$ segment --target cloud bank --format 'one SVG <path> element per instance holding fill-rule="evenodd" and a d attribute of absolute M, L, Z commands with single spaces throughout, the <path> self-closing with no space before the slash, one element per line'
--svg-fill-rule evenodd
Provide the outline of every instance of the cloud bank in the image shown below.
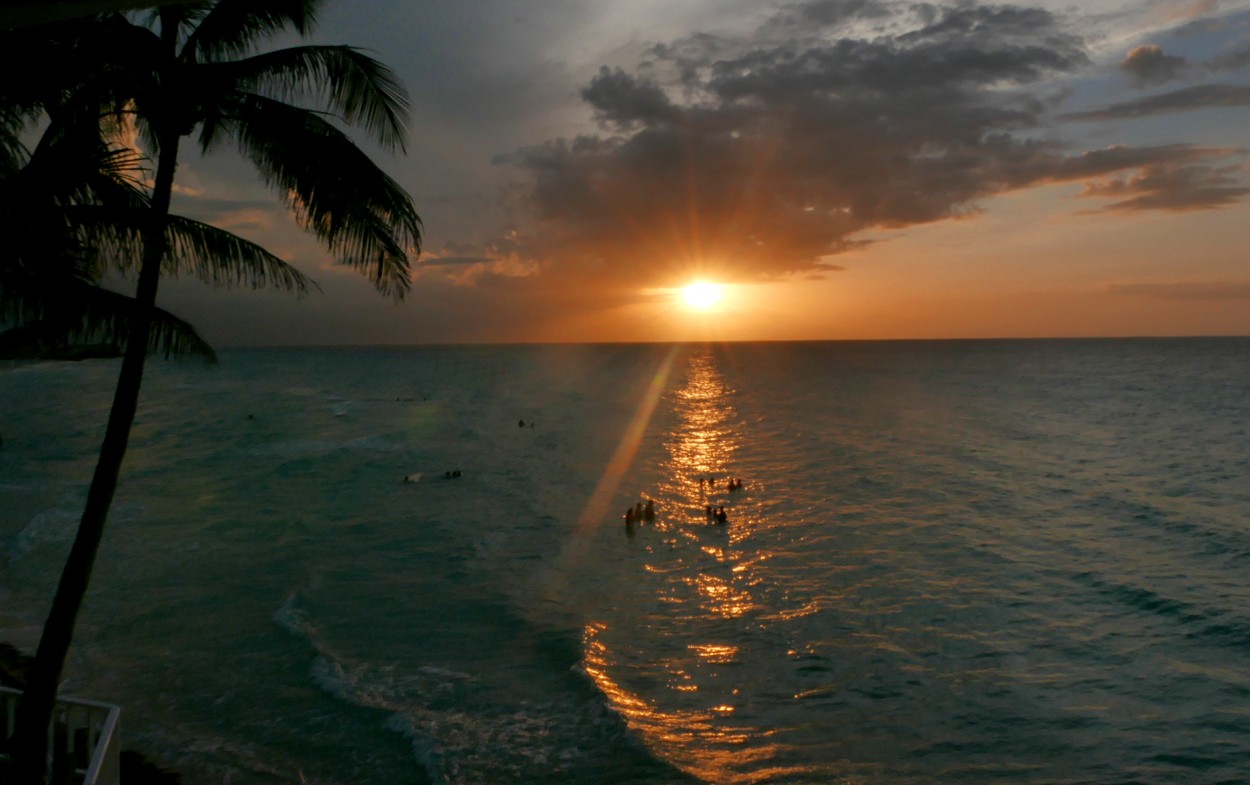
<path fill-rule="evenodd" d="M 1114 211 L 1215 208 L 1243 197 L 1234 168 L 1211 163 L 1238 151 L 1181 144 L 1134 148 L 1123 144 L 1072 155 L 1054 134 L 1054 80 L 1090 69 L 1084 41 L 1048 10 L 1001 5 L 894 5 L 866 0 L 817 0 L 787 5 L 747 36 L 735 37 L 699 33 L 652 47 L 635 69 L 601 68 L 580 93 L 599 125 L 600 133 L 553 140 L 498 159 L 526 175 L 513 193 L 516 228 L 489 250 L 490 255 L 534 261 L 532 269 L 572 279 L 674 281 L 699 271 L 737 280 L 820 275 L 840 269 L 833 257 L 865 245 L 857 235 L 869 229 L 893 229 L 976 214 L 979 200 L 1017 189 L 1063 182 L 1085 182 L 1085 197 L 1112 199 Z M 1161 111 L 1168 104 L 1250 101 L 1239 89 L 1210 86 L 1066 117 L 1082 121 Z M 1184 62 L 1141 46 L 1124 63 L 1142 84 L 1175 77 Z"/>

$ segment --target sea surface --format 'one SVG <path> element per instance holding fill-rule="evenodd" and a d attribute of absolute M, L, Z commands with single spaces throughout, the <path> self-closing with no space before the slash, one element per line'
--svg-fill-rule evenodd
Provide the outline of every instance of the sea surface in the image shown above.
<path fill-rule="evenodd" d="M 182 773 L 186 785 L 507 783 L 1202 784 L 1250 782 L 1250 339 L 508 346 L 231 350 L 217 366 L 152 361 L 124 470 L 68 667 L 65 691 L 123 705 L 123 743 Z M 31 649 L 79 516 L 107 415 L 117 361 L 0 366 L 0 638 Z M 625 526 L 625 509 L 651 499 L 657 518 Z M 706 506 L 725 507 L 727 524 L 708 523 Z"/>

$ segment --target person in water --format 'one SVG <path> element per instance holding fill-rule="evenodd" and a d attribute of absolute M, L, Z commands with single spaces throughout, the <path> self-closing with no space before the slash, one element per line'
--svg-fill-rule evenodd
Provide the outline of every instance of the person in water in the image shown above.
<path fill-rule="evenodd" d="M 716 523 L 721 524 L 726 524 L 728 520 L 727 514 L 723 506 L 718 508 L 715 517 Z"/>
<path fill-rule="evenodd" d="M 643 518 L 647 521 L 653 521 L 656 515 L 653 500 L 648 499 L 643 511 Z"/>

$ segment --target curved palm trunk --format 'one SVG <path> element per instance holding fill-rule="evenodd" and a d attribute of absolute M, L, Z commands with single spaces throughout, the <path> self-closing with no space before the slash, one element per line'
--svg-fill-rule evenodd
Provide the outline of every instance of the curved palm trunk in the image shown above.
<path fill-rule="evenodd" d="M 106 431 L 77 534 L 62 573 L 16 717 L 12 760 L 17 785 L 39 785 L 45 782 L 48 765 L 48 730 L 56 695 L 78 615 L 85 596 L 115 490 L 137 407 L 163 258 L 166 252 L 165 226 L 170 204 L 179 137 L 168 133 L 160 141 L 160 150 L 151 205 L 151 223 L 144 236 L 144 256 L 137 284 L 136 305 Z"/>

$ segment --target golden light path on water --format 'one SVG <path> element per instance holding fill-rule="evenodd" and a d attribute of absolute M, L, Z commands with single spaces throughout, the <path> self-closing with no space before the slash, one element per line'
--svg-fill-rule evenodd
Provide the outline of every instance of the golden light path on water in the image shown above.
<path fill-rule="evenodd" d="M 770 731 L 737 717 L 738 704 L 750 697 L 741 693 L 736 675 L 742 653 L 734 629 L 760 608 L 749 589 L 758 579 L 751 574 L 762 557 L 736 545 L 747 539 L 754 523 L 745 504 L 725 489 L 741 445 L 740 424 L 730 389 L 719 371 L 714 349 L 687 351 L 684 384 L 668 393 L 677 424 L 666 436 L 666 453 L 655 497 L 664 500 L 664 513 L 647 532 L 653 545 L 645 549 L 647 580 L 639 578 L 634 589 L 645 588 L 646 596 L 633 596 L 631 608 L 615 618 L 591 621 L 584 628 L 584 670 L 655 755 L 707 782 L 731 783 L 763 782 L 786 773 L 778 765 Z M 708 521 L 705 507 L 723 504 L 731 508 L 731 524 L 722 527 Z M 630 687 L 635 680 L 641 685 L 659 681 L 667 687 L 657 695 L 652 685 L 646 692 Z"/>

